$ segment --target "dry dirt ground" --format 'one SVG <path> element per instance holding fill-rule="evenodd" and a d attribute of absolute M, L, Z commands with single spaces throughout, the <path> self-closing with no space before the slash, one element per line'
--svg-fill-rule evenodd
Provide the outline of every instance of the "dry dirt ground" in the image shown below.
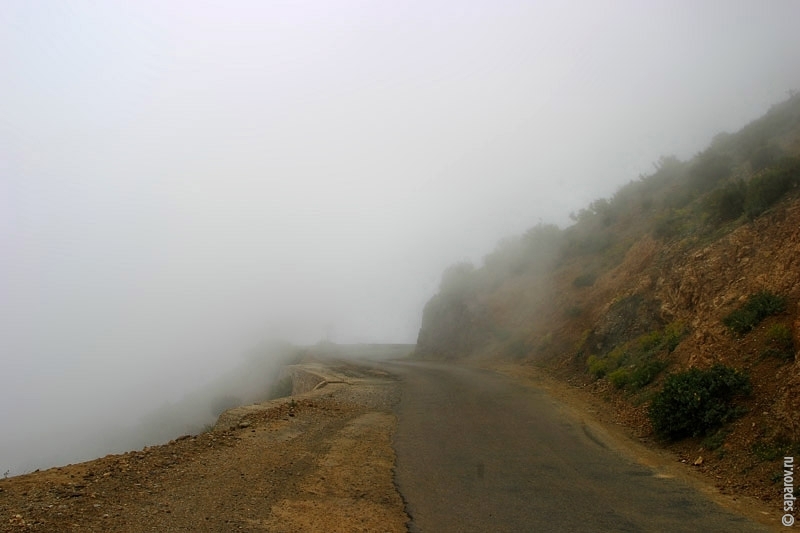
<path fill-rule="evenodd" d="M 238 419 L 233 428 L 182 437 L 164 445 L 16 477 L 0 481 L 0 531 L 83 532 L 313 532 L 406 532 L 407 516 L 393 482 L 394 453 L 390 443 L 395 422 L 391 409 L 397 398 L 397 384 L 383 372 L 343 368 L 345 383 L 335 383 L 295 399 L 274 400 Z"/>

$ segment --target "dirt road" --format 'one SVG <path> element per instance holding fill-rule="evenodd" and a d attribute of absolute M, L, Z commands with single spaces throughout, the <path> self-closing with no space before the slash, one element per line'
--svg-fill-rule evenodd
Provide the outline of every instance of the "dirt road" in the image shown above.
<path fill-rule="evenodd" d="M 589 532 L 608 531 L 735 532 L 767 531 L 763 526 L 727 512 L 684 483 L 674 479 L 667 479 L 610 449 L 589 427 L 569 416 L 549 395 L 535 388 L 525 387 L 494 372 L 431 363 L 403 362 L 386 367 L 402 379 L 402 397 L 396 408 L 398 423 L 394 440 L 397 457 L 396 475 L 398 486 L 406 501 L 411 532 L 499 532 L 552 531 Z"/>

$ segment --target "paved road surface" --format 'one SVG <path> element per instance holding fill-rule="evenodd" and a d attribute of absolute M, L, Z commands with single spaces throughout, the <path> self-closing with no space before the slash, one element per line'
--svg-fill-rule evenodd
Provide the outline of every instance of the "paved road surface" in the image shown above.
<path fill-rule="evenodd" d="M 412 519 L 410 531 L 430 533 L 505 532 L 738 532 L 767 531 L 763 527 L 724 510 L 678 480 L 654 477 L 654 472 L 607 449 L 578 421 L 568 419 L 549 395 L 517 384 L 495 373 L 433 363 L 405 362 L 388 364 L 387 369 L 401 378 L 402 398 L 396 408 L 398 424 L 394 442 L 397 456 L 397 482 Z"/>

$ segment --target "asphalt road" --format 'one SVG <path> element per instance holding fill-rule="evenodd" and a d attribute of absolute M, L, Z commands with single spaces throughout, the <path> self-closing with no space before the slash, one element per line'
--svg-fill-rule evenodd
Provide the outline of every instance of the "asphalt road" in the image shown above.
<path fill-rule="evenodd" d="M 468 532 L 739 532 L 768 531 L 764 527 L 728 512 L 679 480 L 658 478 L 653 471 L 608 449 L 579 421 L 569 418 L 546 393 L 516 383 L 496 373 L 454 366 L 419 362 L 388 363 L 386 368 L 401 379 L 402 397 L 396 408 L 398 423 L 394 440 L 396 455 L 396 480 L 411 517 L 410 531 L 427 533 Z"/>

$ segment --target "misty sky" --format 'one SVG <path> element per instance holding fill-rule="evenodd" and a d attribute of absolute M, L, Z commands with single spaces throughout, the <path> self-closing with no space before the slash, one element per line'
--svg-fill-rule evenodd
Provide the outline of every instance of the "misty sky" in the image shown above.
<path fill-rule="evenodd" d="M 151 401 L 205 380 L 261 339 L 277 337 L 296 342 L 415 342 L 425 301 L 435 292 L 443 268 L 460 260 L 480 261 L 502 237 L 520 233 L 540 221 L 567 225 L 569 214 L 648 171 L 661 154 L 690 158 L 718 132 L 736 130 L 800 88 L 800 1 L 661 1 L 655 2 L 431 1 L 98 2 L 5 0 L 0 3 L 0 401 L 0 426 L 25 436 L 47 412 L 69 426 L 77 410 L 100 400 L 107 406 L 144 392 Z"/>

